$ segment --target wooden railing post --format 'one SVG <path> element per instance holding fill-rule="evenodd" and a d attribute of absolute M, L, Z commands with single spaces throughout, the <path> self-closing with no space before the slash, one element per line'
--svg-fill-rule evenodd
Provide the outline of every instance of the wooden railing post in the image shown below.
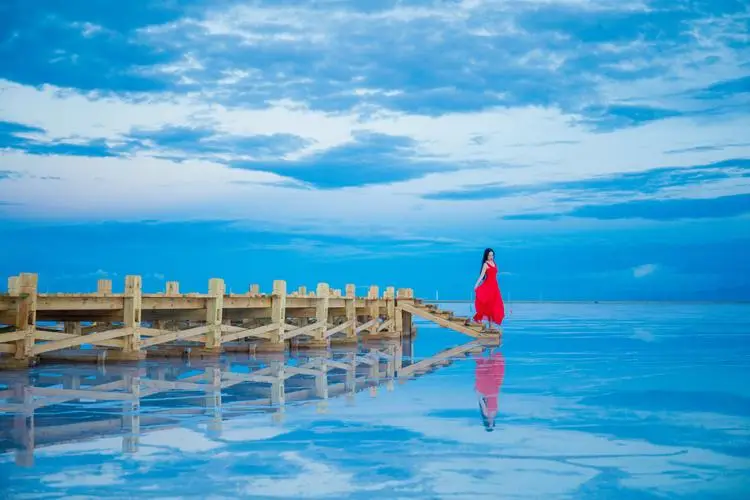
<path fill-rule="evenodd" d="M 35 339 L 36 327 L 36 312 L 37 296 L 38 278 L 37 274 L 27 273 L 21 273 L 17 278 L 9 280 L 9 288 L 10 294 L 18 297 L 15 319 L 15 327 L 18 332 L 23 332 L 24 337 L 16 341 L 16 346 L 15 359 L 28 363 L 32 356 Z"/>
<path fill-rule="evenodd" d="M 225 289 L 225 285 L 223 280 L 219 278 L 213 278 L 209 280 L 209 287 L 207 304 L 206 323 L 208 328 L 205 345 L 206 349 L 215 350 L 220 349 L 221 343 L 221 328 L 223 317 L 223 301 Z"/>
<path fill-rule="evenodd" d="M 262 345 L 263 348 L 267 347 L 270 351 L 283 351 L 285 347 L 284 335 L 286 320 L 286 309 L 287 287 L 286 281 L 282 280 L 274 280 L 273 285 L 271 301 L 271 322 L 278 327 L 270 331 L 270 335 L 269 342 Z"/>
<path fill-rule="evenodd" d="M 311 339 L 307 345 L 313 348 L 325 348 L 330 344 L 324 335 L 328 327 L 328 319 L 330 291 L 330 286 L 326 283 L 318 283 L 316 290 L 316 324 L 319 325 L 311 334 Z"/>
<path fill-rule="evenodd" d="M 260 286 L 257 284 L 251 284 L 249 287 L 249 294 L 252 296 L 256 296 L 260 294 Z"/>
<path fill-rule="evenodd" d="M 368 296 L 368 315 L 370 320 L 374 320 L 380 318 L 380 311 L 379 288 L 377 285 L 371 285 L 369 289 Z M 367 330 L 372 334 L 377 333 L 378 323 L 376 323 Z"/>
<path fill-rule="evenodd" d="M 125 344 L 123 350 L 126 353 L 134 353 L 139 351 L 141 340 L 140 336 L 141 318 L 142 292 L 142 280 L 141 276 L 131 275 L 126 276 L 124 295 L 124 316 L 123 320 L 125 328 L 132 330 L 128 336 L 124 338 Z"/>
<path fill-rule="evenodd" d="M 396 330 L 403 336 L 411 337 L 412 333 L 412 314 L 402 309 L 396 311 L 395 324 L 396 322 Z M 411 304 L 413 303 L 413 291 L 410 289 L 399 289 L 397 293 L 397 302 L 403 302 Z"/>
<path fill-rule="evenodd" d="M 166 284 L 166 295 L 171 296 L 175 296 L 179 295 L 179 282 L 177 281 L 168 281 Z"/>
<path fill-rule="evenodd" d="M 97 283 L 97 295 L 102 296 L 107 296 L 112 294 L 112 280 L 108 279 L 99 279 Z"/>
<path fill-rule="evenodd" d="M 356 292 L 356 286 L 353 284 L 347 284 L 345 288 L 345 299 L 344 303 L 345 311 L 345 321 L 349 324 L 343 331 L 345 336 L 341 337 L 331 337 L 331 343 L 340 344 L 356 344 L 358 340 L 356 329 L 357 327 Z"/>

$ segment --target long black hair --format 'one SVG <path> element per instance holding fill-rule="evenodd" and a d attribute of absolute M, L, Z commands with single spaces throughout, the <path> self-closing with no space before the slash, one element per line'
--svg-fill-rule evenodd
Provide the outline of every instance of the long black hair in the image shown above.
<path fill-rule="evenodd" d="M 480 275 L 482 270 L 482 269 L 487 261 L 490 253 L 491 251 L 494 255 L 494 250 L 491 248 L 486 248 L 484 251 L 481 265 L 480 270 Z"/>

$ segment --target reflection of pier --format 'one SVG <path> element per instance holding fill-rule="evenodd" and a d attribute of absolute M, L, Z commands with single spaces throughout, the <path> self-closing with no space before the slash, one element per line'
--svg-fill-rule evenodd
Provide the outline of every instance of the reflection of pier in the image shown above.
<path fill-rule="evenodd" d="M 232 417 L 254 413 L 269 413 L 276 422 L 282 419 L 287 404 L 315 403 L 319 412 L 326 412 L 328 398 L 343 396 L 352 401 L 357 392 L 368 389 L 374 398 L 380 385 L 393 391 L 395 379 L 407 380 L 451 363 L 452 358 L 483 349 L 484 342 L 477 340 L 441 352 L 429 358 L 413 363 L 402 353 L 407 349 L 399 342 L 388 342 L 364 352 L 336 352 L 285 360 L 282 353 L 262 357 L 238 359 L 160 362 L 156 364 L 130 365 L 66 366 L 64 372 L 51 367 L 32 372 L 5 373 L 1 378 L 7 387 L 0 390 L 0 450 L 16 449 L 16 464 L 23 466 L 33 465 L 34 448 L 113 435 L 123 435 L 122 450 L 126 453 L 138 451 L 139 435 L 153 430 L 183 426 L 195 419 L 206 422 L 208 435 L 221 435 L 223 421 Z M 88 411 L 70 411 L 71 403 L 76 408 Z M 91 412 L 87 405 L 94 405 L 96 412 Z"/>

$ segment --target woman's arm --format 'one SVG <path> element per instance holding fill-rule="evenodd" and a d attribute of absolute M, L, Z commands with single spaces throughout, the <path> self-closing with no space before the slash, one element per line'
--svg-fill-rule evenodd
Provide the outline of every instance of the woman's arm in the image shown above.
<path fill-rule="evenodd" d="M 476 283 L 474 288 L 476 289 L 482 281 L 484 278 L 486 273 L 487 267 L 487 263 L 485 262 L 482 267 L 480 275 Z"/>

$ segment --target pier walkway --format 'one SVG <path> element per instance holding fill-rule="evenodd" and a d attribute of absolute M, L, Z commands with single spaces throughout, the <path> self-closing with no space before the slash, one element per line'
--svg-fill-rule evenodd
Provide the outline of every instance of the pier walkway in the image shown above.
<path fill-rule="evenodd" d="M 474 338 L 498 336 L 500 331 L 485 331 L 448 311 L 442 311 L 415 298 L 413 289 L 387 287 L 381 297 L 378 286 L 371 286 L 366 297 L 356 297 L 354 284 L 346 285 L 344 292 L 321 282 L 313 292 L 301 287 L 289 294 L 285 280 L 275 280 L 271 293 L 261 293 L 259 285 L 251 285 L 246 293 L 227 293 L 224 280 L 216 278 L 209 280 L 207 293 L 180 293 L 178 281 L 167 282 L 165 292 L 143 293 L 140 276 L 126 276 L 123 293 L 113 293 L 111 280 L 99 280 L 96 293 L 38 293 L 38 276 L 29 272 L 8 278 L 8 294 L 0 295 L 0 368 L 24 368 L 40 359 L 91 361 L 119 361 L 143 359 L 147 356 L 214 356 L 224 352 L 277 352 L 292 348 L 324 349 L 336 344 L 355 344 L 363 339 L 395 339 L 414 335 L 413 315 Z"/>

